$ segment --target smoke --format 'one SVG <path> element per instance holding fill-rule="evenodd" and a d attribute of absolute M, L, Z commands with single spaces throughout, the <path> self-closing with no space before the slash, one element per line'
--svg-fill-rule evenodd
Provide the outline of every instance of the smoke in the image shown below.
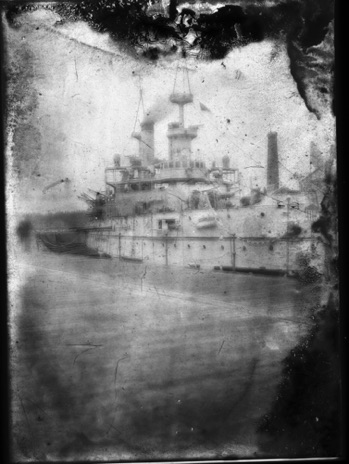
<path fill-rule="evenodd" d="M 153 104 L 145 113 L 142 123 L 147 122 L 147 123 L 151 122 L 155 123 L 160 121 L 166 117 L 173 109 L 172 105 L 169 100 L 167 95 L 166 97 L 162 96 L 158 96 Z"/>

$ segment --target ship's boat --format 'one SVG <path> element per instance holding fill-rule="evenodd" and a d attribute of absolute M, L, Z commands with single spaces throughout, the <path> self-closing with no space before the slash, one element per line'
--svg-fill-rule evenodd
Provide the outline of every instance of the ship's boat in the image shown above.
<path fill-rule="evenodd" d="M 215 216 L 210 215 L 206 215 L 198 219 L 196 226 L 197 229 L 204 229 L 213 228 L 217 227 L 217 222 Z"/>
<path fill-rule="evenodd" d="M 55 253 L 62 254 L 72 254 L 89 256 L 94 257 L 107 257 L 107 253 L 101 253 L 87 246 L 86 243 L 79 241 L 76 237 L 76 239 L 69 242 L 65 240 L 64 234 L 47 234 L 42 233 L 37 235 L 37 239 L 49 250 Z"/>
<path fill-rule="evenodd" d="M 144 259 L 130 256 L 120 256 L 120 259 L 123 261 L 130 262 L 141 263 L 144 261 L 142 260 Z"/>

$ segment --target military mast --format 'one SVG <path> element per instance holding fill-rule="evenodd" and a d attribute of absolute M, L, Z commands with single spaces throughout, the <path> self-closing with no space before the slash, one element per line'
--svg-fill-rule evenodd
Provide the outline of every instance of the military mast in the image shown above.
<path fill-rule="evenodd" d="M 184 157 L 190 157 L 191 151 L 191 141 L 197 137 L 198 126 L 191 126 L 185 127 L 184 114 L 184 106 L 193 102 L 193 95 L 191 92 L 188 71 L 185 67 L 182 70 L 183 85 L 181 90 L 178 90 L 178 68 L 177 68 L 173 90 L 170 96 L 170 101 L 173 103 L 178 105 L 179 109 L 179 117 L 178 122 L 169 123 L 168 128 L 167 136 L 169 140 L 169 161 L 179 160 Z"/>

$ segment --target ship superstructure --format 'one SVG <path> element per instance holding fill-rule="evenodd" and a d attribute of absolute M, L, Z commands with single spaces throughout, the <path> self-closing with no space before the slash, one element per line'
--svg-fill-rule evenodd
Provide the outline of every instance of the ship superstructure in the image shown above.
<path fill-rule="evenodd" d="M 193 98 L 188 81 L 188 88 L 181 92 L 177 91 L 175 86 L 169 98 L 172 103 L 178 106 L 178 120 L 168 124 L 167 136 L 168 140 L 168 160 L 155 161 L 154 150 L 154 122 L 147 117 L 140 123 L 140 131 L 132 133 L 132 137 L 138 140 L 139 146 L 138 154 L 132 157 L 130 166 L 120 166 L 120 157 L 116 158 L 114 166 L 106 169 L 106 196 L 105 219 L 114 217 L 145 213 L 155 213 L 160 209 L 168 208 L 177 211 L 183 211 L 184 203 L 189 207 L 198 207 L 200 198 L 199 192 L 206 192 L 214 205 L 226 206 L 231 204 L 227 200 L 235 195 L 238 188 L 239 174 L 237 169 L 230 168 L 230 160 L 228 156 L 223 156 L 220 167 L 214 166 L 208 169 L 205 162 L 201 159 L 193 157 L 192 142 L 198 135 L 199 125 L 185 125 L 185 106 L 193 102 Z M 174 199 L 177 192 L 177 200 L 171 199 L 171 194 Z"/>
<path fill-rule="evenodd" d="M 307 191 L 293 190 L 280 185 L 277 132 L 269 132 L 267 139 L 266 180 L 264 188 L 252 185 L 248 194 L 242 194 L 241 174 L 237 168 L 232 168 L 230 158 L 227 154 L 219 158 L 208 167 L 203 159 L 199 159 L 193 155 L 192 142 L 198 135 L 199 125 L 186 125 L 185 118 L 186 107 L 194 101 L 188 78 L 187 86 L 179 91 L 175 86 L 169 98 L 171 103 L 178 106 L 178 120 L 167 125 L 168 155 L 166 160 L 156 160 L 154 136 L 156 122 L 146 116 L 141 123 L 139 131 L 134 131 L 131 136 L 138 141 L 138 154 L 130 157 L 128 165 L 121 165 L 121 156 L 115 157 L 113 166 L 105 170 L 106 191 L 96 198 L 94 205 L 95 224 L 85 231 L 88 244 L 114 257 L 163 264 L 239 270 L 263 270 L 291 273 L 297 269 L 302 257 L 320 263 L 323 255 L 322 243 L 311 231 L 311 223 L 319 212 L 319 204 L 310 201 Z"/>

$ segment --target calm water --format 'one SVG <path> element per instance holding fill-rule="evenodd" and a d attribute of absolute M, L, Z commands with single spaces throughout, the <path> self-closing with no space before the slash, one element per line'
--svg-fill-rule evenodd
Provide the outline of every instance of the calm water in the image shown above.
<path fill-rule="evenodd" d="M 301 290 L 295 280 L 279 277 L 244 275 L 187 269 L 161 268 L 92 258 L 33 253 L 17 261 L 17 289 L 13 290 L 14 304 L 11 315 L 12 353 L 13 426 L 14 448 L 20 458 L 72 460 L 100 459 L 127 460 L 241 457 L 254 457 L 258 452 L 255 430 L 259 419 L 268 411 L 281 378 L 281 361 L 309 328 L 308 306 L 314 300 L 309 290 Z"/>

